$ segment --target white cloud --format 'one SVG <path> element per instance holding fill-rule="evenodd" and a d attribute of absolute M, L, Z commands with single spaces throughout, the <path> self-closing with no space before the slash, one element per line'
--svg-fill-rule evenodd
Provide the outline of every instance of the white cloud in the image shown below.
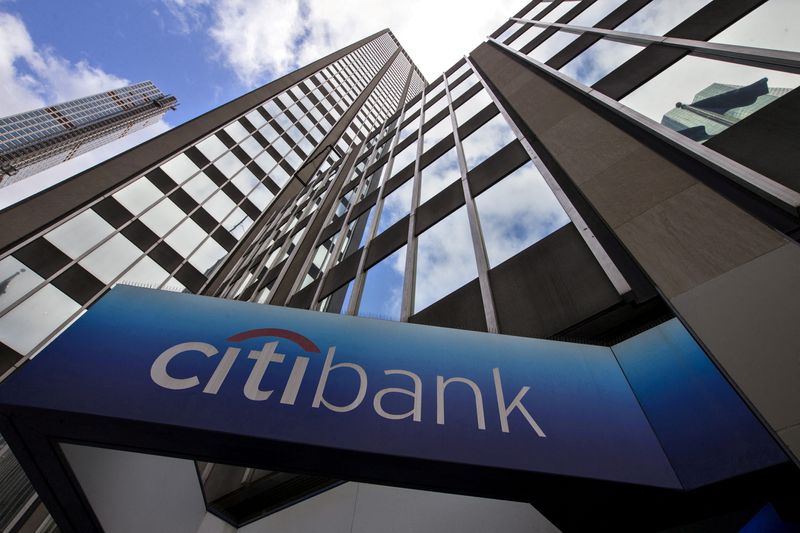
<path fill-rule="evenodd" d="M 209 33 L 218 46 L 221 58 L 237 75 L 242 82 L 250 86 L 264 82 L 276 75 L 281 75 L 384 28 L 390 28 L 427 78 L 431 80 L 479 44 L 506 19 L 526 4 L 525 0 L 498 0 L 488 3 L 478 0 L 444 0 L 433 2 L 426 0 L 407 0 L 403 2 L 382 2 L 371 0 L 343 0 L 334 2 L 329 0 L 222 0 L 212 3 L 205 0 L 164 0 L 181 27 L 187 26 L 187 20 L 197 20 L 205 15 Z"/>
<path fill-rule="evenodd" d="M 33 41 L 23 21 L 15 15 L 0 12 L 0 116 L 7 116 L 59 102 L 93 94 L 130 84 L 129 80 L 106 72 L 82 60 L 74 63 L 47 48 L 38 46 Z M 13 204 L 34 193 L 99 163 L 146 140 L 168 129 L 167 123 L 163 121 L 109 144 L 4 188 L 0 189 L 0 208 Z"/>

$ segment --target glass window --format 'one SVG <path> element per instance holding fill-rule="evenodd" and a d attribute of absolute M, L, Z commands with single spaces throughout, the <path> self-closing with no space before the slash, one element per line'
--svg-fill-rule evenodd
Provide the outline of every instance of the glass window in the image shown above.
<path fill-rule="evenodd" d="M 511 42 L 508 46 L 514 49 L 519 50 L 530 42 L 541 33 L 545 30 L 545 28 L 533 25 L 530 25 L 526 31 Z"/>
<path fill-rule="evenodd" d="M 150 180 L 145 177 L 141 177 L 132 183 L 126 186 L 112 195 L 118 201 L 134 215 L 141 213 L 144 209 L 151 205 L 164 196 Z"/>
<path fill-rule="evenodd" d="M 568 223 L 569 219 L 550 188 L 534 165 L 529 162 L 476 197 L 475 201 L 480 220 L 490 267 L 497 265 Z"/>
<path fill-rule="evenodd" d="M 0 341 L 21 354 L 27 354 L 49 335 L 56 330 L 74 314 L 80 310 L 80 306 L 74 301 L 52 285 L 48 284 L 0 318 Z"/>
<path fill-rule="evenodd" d="M 415 141 L 407 146 L 399 153 L 395 153 L 392 166 L 392 176 L 396 175 L 400 171 L 416 160 L 417 142 Z"/>
<path fill-rule="evenodd" d="M 259 128 L 265 124 L 266 124 L 266 121 L 258 110 L 253 110 L 244 116 L 257 128 Z"/>
<path fill-rule="evenodd" d="M 580 34 L 572 33 L 565 31 L 558 31 L 526 55 L 532 58 L 543 63 L 547 61 L 557 53 L 562 50 L 580 36 Z"/>
<path fill-rule="evenodd" d="M 257 156 L 254 161 L 259 165 L 265 173 L 270 173 L 270 172 L 276 164 L 276 162 L 267 152 L 263 152 Z"/>
<path fill-rule="evenodd" d="M 423 133 L 423 152 L 425 152 L 432 147 L 444 139 L 452 134 L 452 122 L 450 116 L 446 116 L 430 129 Z"/>
<path fill-rule="evenodd" d="M 364 246 L 367 240 L 371 225 L 373 215 L 375 208 L 374 206 L 357 218 L 350 222 L 344 242 L 338 258 L 337 263 L 343 259 Z"/>
<path fill-rule="evenodd" d="M 157 235 L 163 236 L 183 219 L 185 215 L 171 200 L 165 198 L 141 216 L 140 220 Z"/>
<path fill-rule="evenodd" d="M 540 2 L 532 7 L 527 13 L 523 14 L 520 18 L 524 18 L 529 19 L 536 17 L 542 11 L 550 6 L 552 2 L 549 0 Z"/>
<path fill-rule="evenodd" d="M 231 178 L 237 171 L 243 167 L 243 163 L 234 155 L 230 151 L 215 161 L 215 165 L 226 177 Z"/>
<path fill-rule="evenodd" d="M 161 169 L 174 180 L 176 184 L 180 184 L 200 170 L 185 154 L 180 154 L 168 162 L 161 165 Z"/>
<path fill-rule="evenodd" d="M 417 263 L 414 298 L 414 313 L 420 311 L 478 276 L 465 205 L 457 210 L 420 235 L 418 241 Z"/>
<path fill-rule="evenodd" d="M 421 114 L 412 120 L 400 130 L 398 142 L 400 142 L 407 137 L 418 130 L 420 122 Z"/>
<path fill-rule="evenodd" d="M 252 137 L 248 137 L 239 144 L 246 153 L 252 158 L 256 157 L 259 153 L 263 151 L 262 146 Z"/>
<path fill-rule="evenodd" d="M 683 0 L 677 9 L 674 0 L 653 0 L 617 27 L 618 31 L 656 35 L 663 35 L 683 21 L 687 19 L 712 0 Z"/>
<path fill-rule="evenodd" d="M 182 187 L 196 202 L 202 202 L 215 191 L 217 190 L 217 186 L 204 174 L 201 172 L 182 186 Z"/>
<path fill-rule="evenodd" d="M 282 187 L 285 183 L 289 181 L 290 176 L 280 165 L 276 165 L 269 173 L 270 178 L 278 185 Z"/>
<path fill-rule="evenodd" d="M 214 134 L 206 139 L 196 144 L 196 146 L 200 152 L 204 155 L 211 161 L 212 161 L 227 151 L 227 148 Z"/>
<path fill-rule="evenodd" d="M 273 197 L 272 193 L 263 185 L 260 182 L 252 191 L 248 193 L 248 198 L 258 209 L 263 211 L 267 206 Z"/>
<path fill-rule="evenodd" d="M 47 233 L 44 238 L 50 242 L 71 258 L 75 259 L 105 238 L 114 232 L 114 228 L 92 210 L 88 209 Z"/>
<path fill-rule="evenodd" d="M 521 28 L 523 24 L 518 22 L 513 24 L 496 38 L 499 42 L 503 43 L 509 37 Z"/>
<path fill-rule="evenodd" d="M 717 134 L 767 105 L 800 84 L 800 75 L 781 72 L 693 56 L 686 56 L 620 101 L 625 105 L 694 140 L 703 141 Z"/>
<path fill-rule="evenodd" d="M 111 283 L 117 276 L 142 256 L 142 252 L 126 238 L 120 234 L 116 234 L 110 239 L 79 262 L 79 264 L 101 281 L 107 284 Z"/>
<path fill-rule="evenodd" d="M 410 210 L 413 184 L 413 179 L 409 179 L 401 186 L 386 197 L 383 204 L 376 235 L 388 228 L 405 216 L 409 214 Z"/>
<path fill-rule="evenodd" d="M 220 222 L 232 211 L 235 206 L 235 204 L 221 189 L 204 204 L 205 209 L 219 222 Z"/>
<path fill-rule="evenodd" d="M 247 195 L 255 187 L 261 183 L 247 168 L 243 168 L 231 181 L 243 194 Z"/>
<path fill-rule="evenodd" d="M 486 159 L 514 140 L 515 136 L 502 115 L 498 114 L 466 138 L 462 143 L 468 171 L 471 170 Z"/>
<path fill-rule="evenodd" d="M 207 235 L 200 226 L 190 219 L 186 219 L 171 232 L 164 240 L 184 258 L 189 256 L 194 249 Z"/>
<path fill-rule="evenodd" d="M 796 0 L 770 0 L 765 3 L 711 39 L 710 42 L 789 51 L 800 52 L 800 3 Z"/>
<path fill-rule="evenodd" d="M 144 256 L 128 271 L 122 277 L 120 281 L 122 283 L 144 284 L 153 287 L 158 287 L 169 277 L 169 273 L 167 272 L 148 256 Z"/>
<path fill-rule="evenodd" d="M 358 308 L 358 316 L 388 320 L 400 320 L 406 253 L 406 247 L 405 245 L 366 271 L 363 293 Z"/>
<path fill-rule="evenodd" d="M 465 124 L 467 120 L 493 102 L 485 90 L 481 90 L 465 102 L 455 109 L 455 115 L 459 126 Z"/>
<path fill-rule="evenodd" d="M 346 314 L 352 294 L 352 290 L 355 282 L 351 280 L 350 282 L 335 291 L 322 301 L 320 307 L 322 311 L 342 314 Z"/>
<path fill-rule="evenodd" d="M 561 72 L 586 85 L 591 86 L 637 54 L 642 50 L 642 46 L 602 39 L 588 48 L 559 70 Z"/>
<path fill-rule="evenodd" d="M 208 276 L 226 255 L 225 249 L 221 246 L 212 238 L 208 238 L 189 259 L 189 263 L 191 264 L 201 273 Z"/>
<path fill-rule="evenodd" d="M 306 287 L 321 276 L 326 263 L 332 252 L 336 244 L 340 232 L 338 232 L 318 246 L 315 253 L 308 271 L 301 285 L 301 289 Z"/>
<path fill-rule="evenodd" d="M 444 189 L 449 185 L 460 178 L 460 172 L 456 148 L 454 147 L 437 159 L 421 171 L 421 186 L 419 203 L 421 205 Z"/>
<path fill-rule="evenodd" d="M 578 4 L 578 0 L 566 0 L 557 5 L 552 11 L 541 18 L 541 21 L 546 22 L 555 22 Z"/>
<path fill-rule="evenodd" d="M 277 131 L 271 126 L 268 124 L 263 126 L 260 131 L 265 138 L 269 142 L 273 142 L 279 135 Z"/>
<path fill-rule="evenodd" d="M 428 119 L 432 118 L 448 106 L 448 100 L 446 95 L 443 95 L 431 105 L 425 109 L 425 117 Z"/>
<path fill-rule="evenodd" d="M 451 74 L 447 76 L 448 82 L 452 82 L 456 80 L 461 76 L 468 70 L 471 68 L 469 66 L 465 61 L 456 71 Z"/>
<path fill-rule="evenodd" d="M 581 26 L 593 26 L 625 2 L 625 0 L 598 0 L 569 22 L 570 25 Z"/>
<path fill-rule="evenodd" d="M 455 101 L 457 99 L 471 88 L 478 82 L 478 77 L 474 74 L 472 74 L 456 86 L 450 90 L 450 97 L 451 101 Z"/>
<path fill-rule="evenodd" d="M 11 255 L 0 261 L 0 310 L 3 310 L 23 296 L 43 281 L 43 278 L 31 270 L 25 265 Z"/>
<path fill-rule="evenodd" d="M 241 238 L 252 223 L 252 219 L 241 209 L 238 207 L 223 221 L 222 226 L 232 234 L 237 239 Z"/>

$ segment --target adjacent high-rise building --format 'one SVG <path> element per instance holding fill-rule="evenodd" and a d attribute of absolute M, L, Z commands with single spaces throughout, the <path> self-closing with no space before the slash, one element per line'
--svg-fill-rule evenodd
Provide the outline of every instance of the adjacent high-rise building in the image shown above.
<path fill-rule="evenodd" d="M 8 377 L 118 283 L 252 302 L 498 334 L 612 347 L 669 321 L 679 322 L 746 405 L 774 446 L 770 461 L 751 466 L 760 453 L 738 438 L 735 422 L 724 421 L 722 400 L 690 379 L 652 378 L 655 391 L 678 387 L 696 416 L 689 430 L 728 436 L 705 457 L 671 420 L 672 405 L 654 402 L 661 418 L 652 422 L 683 489 L 663 492 L 606 481 L 545 477 L 529 492 L 531 505 L 354 483 L 318 476 L 197 462 L 207 517 L 201 531 L 321 530 L 374 530 L 383 520 L 402 530 L 662 530 L 682 526 L 738 529 L 750 524 L 798 520 L 791 498 L 797 492 L 800 422 L 798 339 L 793 319 L 800 311 L 800 184 L 795 164 L 800 129 L 800 15 L 794 2 L 781 0 L 533 0 L 433 82 L 427 82 L 388 29 L 372 35 L 209 112 L 0 214 L 0 364 Z M 6 450 L 1 498 L 9 502 L 0 527 L 49 524 L 46 511 Z M 484 496 L 473 481 L 463 492 Z M 653 368 L 671 356 L 653 353 Z M 684 131 L 701 126 L 702 136 Z"/>
<path fill-rule="evenodd" d="M 169 110 L 175 108 L 177 100 L 174 96 L 166 95 L 150 81 L 140 83 L 6 117 L 0 119 L 0 188 L 9 185 L 41 171 L 155 123 Z"/>

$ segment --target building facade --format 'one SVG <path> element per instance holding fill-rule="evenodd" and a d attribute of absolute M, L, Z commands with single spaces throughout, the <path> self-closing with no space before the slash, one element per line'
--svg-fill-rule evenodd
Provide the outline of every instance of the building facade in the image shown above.
<path fill-rule="evenodd" d="M 498 28 L 486 41 L 428 84 L 388 30 L 365 39 L 248 94 L 0 214 L 4 226 L 15 230 L 2 236 L 0 338 L 6 376 L 31 358 L 117 282 L 253 302 L 483 332 L 610 346 L 677 317 L 786 453 L 786 463 L 676 499 L 669 515 L 601 515 L 612 502 L 536 505 L 548 519 L 503 502 L 442 500 L 444 496 L 359 485 L 326 478 L 198 462 L 206 508 L 229 523 L 246 532 L 281 523 L 309 529 L 356 520 L 355 507 L 383 497 L 446 507 L 453 518 L 425 522 L 431 531 L 463 523 L 469 508 L 494 509 L 507 530 L 550 530 L 555 526 L 576 531 L 598 524 L 623 530 L 659 530 L 685 525 L 744 527 L 767 504 L 784 520 L 794 519 L 788 496 L 797 489 L 797 458 L 800 453 L 799 343 L 792 318 L 800 305 L 800 251 L 797 247 L 800 189 L 794 156 L 800 136 L 800 55 L 797 5 L 785 0 L 693 0 L 677 5 L 667 0 L 534 0 Z M 736 118 L 694 137 L 660 121 L 680 102 L 703 102 L 699 109 Z M 17 506 L 5 524 L 39 520 L 47 514 L 6 452 L 7 475 L 19 481 L 4 495 Z M 769 93 L 737 94 L 736 102 L 708 102 L 719 95 L 756 86 L 767 77 Z M 413 518 L 397 512 L 391 520 L 408 525 Z"/>
<path fill-rule="evenodd" d="M 6 186 L 60 163 L 155 123 L 168 111 L 177 105 L 177 98 L 162 93 L 152 82 L 147 81 L 132 85 L 22 113 L 0 119 L 0 187 Z"/>

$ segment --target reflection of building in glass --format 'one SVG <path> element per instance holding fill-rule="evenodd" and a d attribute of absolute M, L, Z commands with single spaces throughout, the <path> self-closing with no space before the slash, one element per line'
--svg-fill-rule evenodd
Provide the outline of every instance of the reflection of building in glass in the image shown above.
<path fill-rule="evenodd" d="M 496 42 L 484 43 L 428 84 L 387 29 L 276 80 L 0 214 L 0 374 L 22 365 L 116 284 L 127 283 L 243 301 L 482 332 L 612 346 L 673 318 L 680 318 L 779 441 L 793 419 L 795 334 L 788 316 L 797 316 L 796 274 L 800 269 L 791 236 L 800 234 L 796 210 L 775 208 L 753 192 L 716 185 L 729 183 L 716 166 L 689 156 L 653 135 L 646 124 L 620 117 L 581 88 L 522 58 L 552 36 L 582 10 L 580 38 L 537 57 L 552 69 L 563 68 L 588 50 L 601 54 L 625 45 L 669 2 L 659 0 L 636 17 L 644 2 L 582 2 L 534 2 L 495 31 Z M 555 527 L 529 505 L 352 483 L 312 475 L 314 468 L 297 467 L 300 474 L 197 462 L 204 503 L 213 514 L 249 533 L 283 529 L 363 531 L 392 529 L 415 531 L 554 531 Z M 571 496 L 536 507 L 563 530 L 638 531 L 742 526 L 768 502 L 783 514 L 798 477 L 790 461 L 707 486 L 693 485 L 694 476 L 710 471 L 704 455 L 686 462 L 685 490 L 667 492 L 549 475 L 522 500 L 546 499 L 550 484 L 575 487 Z M 592 74 L 593 91 L 618 100 L 663 71 L 677 44 L 666 47 L 650 40 L 608 60 Z M 0 467 L 15 484 L 0 485 L 0 496 L 13 504 L 0 509 L 0 526 L 45 531 L 47 512 L 1 444 Z M 746 129 L 753 119 L 767 116 L 788 128 L 797 127 L 798 116 L 773 116 L 761 88 L 710 87 L 697 108 L 734 121 L 728 97 L 758 94 L 744 108 L 752 118 L 736 127 L 754 147 L 763 140 Z M 689 27 L 720 31 L 747 10 L 719 0 L 707 11 L 702 0 L 657 31 L 667 33 L 683 19 L 698 17 Z M 753 451 L 735 439 L 712 452 L 715 457 L 748 456 Z M 665 497 L 657 509 L 629 503 L 647 493 Z M 625 42 L 607 40 L 607 33 L 627 19 Z M 771 177 L 758 150 L 744 163 Z M 673 387 L 665 376 L 653 372 L 651 391 Z M 722 409 L 708 393 L 697 408 Z M 589 28 L 603 21 L 601 33 L 588 40 Z M 678 359 L 681 350 L 663 344 L 664 350 Z M 535 16 L 545 27 L 518 21 Z M 201 493 L 193 469 L 191 491 Z M 659 369 L 643 360 L 641 372 Z M 662 408 L 668 423 L 671 405 Z M 371 479 L 364 471 L 352 479 Z"/>
<path fill-rule="evenodd" d="M 697 93 L 691 104 L 678 103 L 675 108 L 665 114 L 660 123 L 696 141 L 704 141 L 723 131 L 787 93 L 792 89 L 769 87 L 767 78 L 763 78 L 747 86 L 743 86 L 715 83 Z"/>
<path fill-rule="evenodd" d="M 170 109 L 177 105 L 176 98 L 162 93 L 153 83 L 147 81 L 132 85 L 26 112 L 0 119 L 0 187 L 5 186 L 157 122 Z"/>

